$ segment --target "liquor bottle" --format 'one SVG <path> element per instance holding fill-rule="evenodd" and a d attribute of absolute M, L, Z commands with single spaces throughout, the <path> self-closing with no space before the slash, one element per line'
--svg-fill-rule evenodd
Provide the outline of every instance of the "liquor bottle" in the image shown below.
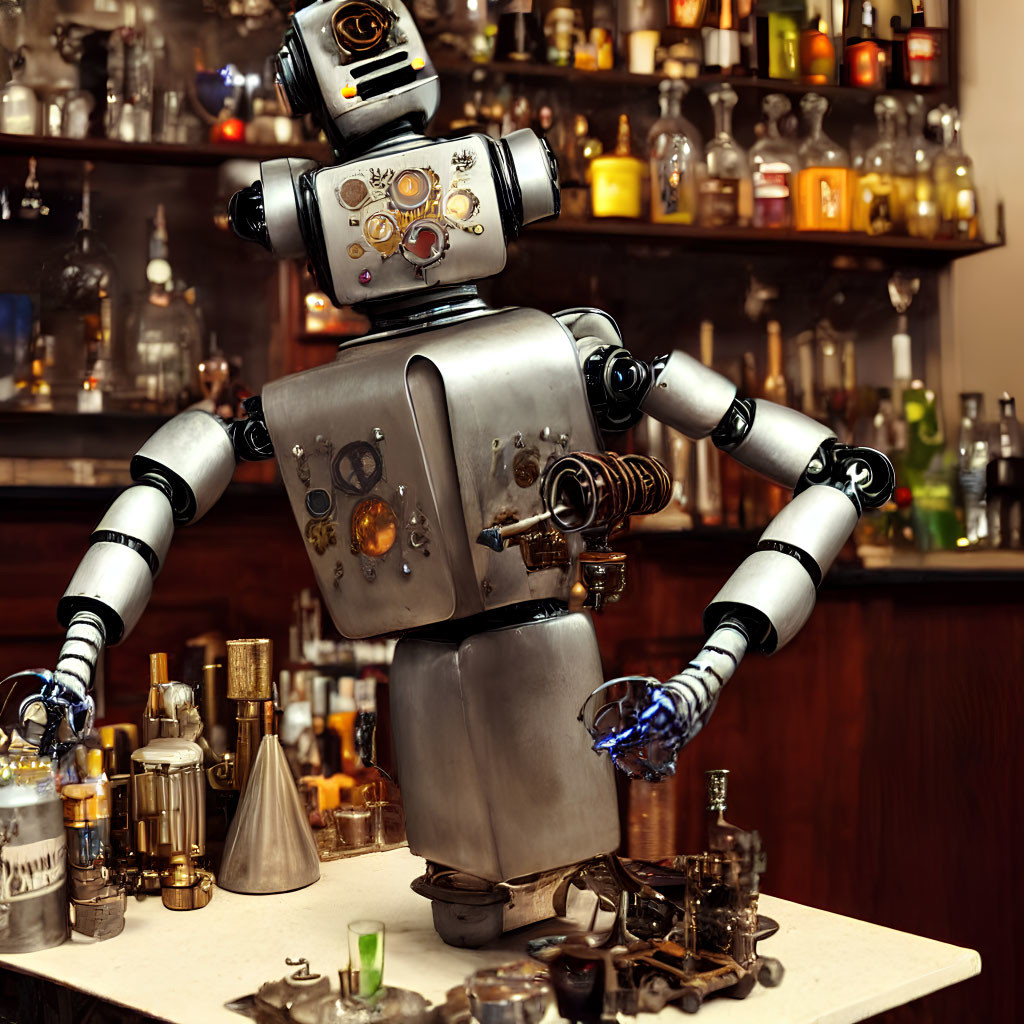
<path fill-rule="evenodd" d="M 980 234 L 977 198 L 973 174 L 973 161 L 963 151 L 960 140 L 960 118 L 957 109 L 942 105 L 929 113 L 928 121 L 939 126 L 944 146 L 934 159 L 933 171 L 939 215 L 939 237 L 966 240 L 976 240 Z"/>
<path fill-rule="evenodd" d="M 744 190 L 749 194 L 749 175 L 746 155 L 733 136 L 731 131 L 732 111 L 737 102 L 737 95 L 730 85 L 718 85 L 709 90 L 709 99 L 715 116 L 715 135 L 706 147 L 705 156 L 706 173 L 699 182 L 699 218 L 702 225 L 710 227 L 729 227 L 744 222 Z"/>
<path fill-rule="evenodd" d="M 632 154 L 631 134 L 628 116 L 622 113 L 618 121 L 617 139 L 614 153 L 595 157 L 590 164 L 591 200 L 592 216 L 597 217 L 614 217 L 639 218 L 642 214 L 642 178 L 645 164 Z"/>
<path fill-rule="evenodd" d="M 111 33 L 108 45 L 106 131 L 108 137 L 127 142 L 148 142 L 152 139 L 154 63 L 153 54 L 147 42 L 145 29 L 137 24 L 137 8 L 133 1 L 124 4 L 124 25 Z"/>
<path fill-rule="evenodd" d="M 845 150 L 823 132 L 823 122 L 828 106 L 827 100 L 818 94 L 810 93 L 801 99 L 801 110 L 808 124 L 809 134 L 799 151 L 801 167 L 798 177 L 796 217 L 796 227 L 801 230 L 846 231 L 850 229 L 852 204 L 849 156 Z"/>
<path fill-rule="evenodd" d="M 757 7 L 757 41 L 759 68 L 762 74 L 767 70 L 767 78 L 798 81 L 800 77 L 800 39 L 801 27 L 806 21 L 806 6 L 803 0 L 759 0 Z"/>
<path fill-rule="evenodd" d="M 91 164 L 85 164 L 79 224 L 72 246 L 43 264 L 41 287 L 41 333 L 53 339 L 46 354 L 46 377 L 55 410 L 62 411 L 96 412 L 102 410 L 105 393 L 114 388 L 115 317 L 117 308 L 117 274 L 109 252 L 91 229 Z"/>
<path fill-rule="evenodd" d="M 831 38 L 827 32 L 824 20 L 816 10 L 800 37 L 800 57 L 801 79 L 806 84 L 817 85 L 832 84 L 835 80 L 836 63 L 835 58 L 835 48 Z"/>
<path fill-rule="evenodd" d="M 904 218 L 908 234 L 917 238 L 933 239 L 937 236 L 939 228 L 939 215 L 933 171 L 933 161 L 939 149 L 924 135 L 925 106 L 923 97 L 917 95 L 907 102 L 908 131 L 903 143 L 902 166 L 911 176 L 911 183 L 903 203 Z"/>
<path fill-rule="evenodd" d="M 502 0 L 499 7 L 494 55 L 495 61 L 505 61 L 545 63 L 546 44 L 539 20 L 533 10 L 533 0 Z"/>
<path fill-rule="evenodd" d="M 547 62 L 553 66 L 569 67 L 574 65 L 574 46 L 581 37 L 582 33 L 577 27 L 578 14 L 569 3 L 559 1 L 551 7 L 544 20 L 544 34 L 547 40 Z"/>
<path fill-rule="evenodd" d="M 565 161 L 559 163 L 562 196 L 561 215 L 568 220 L 584 220 L 590 208 L 589 166 L 593 159 L 603 153 L 603 147 L 599 139 L 591 135 L 589 123 L 584 115 L 576 114 L 573 119 L 572 137 L 569 141 Z"/>
<path fill-rule="evenodd" d="M 783 346 L 780 323 L 774 320 L 767 323 L 766 366 L 766 377 L 761 391 L 764 398 L 779 405 L 789 406 L 789 393 L 788 386 L 783 370 Z M 786 502 L 786 492 L 778 486 L 766 481 L 764 495 L 766 510 L 766 518 L 770 519 L 779 513 Z"/>
<path fill-rule="evenodd" d="M 1016 417 L 1015 400 L 1005 391 L 999 399 L 1000 414 L 993 455 L 986 472 L 987 516 L 989 534 L 994 547 L 1019 549 L 1024 545 L 1024 444 L 1020 424 Z"/>
<path fill-rule="evenodd" d="M 986 500 L 986 471 L 990 458 L 990 432 L 987 425 L 983 423 L 983 397 L 980 392 L 961 393 L 961 420 L 958 440 L 959 488 L 963 509 L 964 532 L 968 545 L 973 546 L 986 541 L 988 536 Z"/>
<path fill-rule="evenodd" d="M 903 462 L 903 476 L 913 495 L 912 514 L 915 540 L 919 550 L 953 549 L 962 534 L 961 527 L 956 515 L 955 500 L 959 461 L 953 453 L 945 451 L 945 441 L 939 416 L 935 392 L 916 379 L 903 395 L 904 410 L 908 426 L 908 446 Z"/>
<path fill-rule="evenodd" d="M 144 298 L 139 302 L 132 318 L 130 350 L 128 354 L 129 378 L 135 390 L 135 398 L 154 411 L 173 412 L 186 405 L 199 394 L 198 373 L 201 343 L 201 329 L 194 311 L 174 291 L 173 274 L 169 258 L 169 247 L 164 207 L 161 203 L 157 208 L 149 243 L 146 271 L 148 289 Z"/>
<path fill-rule="evenodd" d="M 787 96 L 776 93 L 764 97 L 763 108 L 767 121 L 766 135 L 753 146 L 750 152 L 754 211 L 753 224 L 757 228 L 784 229 L 794 225 L 794 193 L 800 166 L 799 154 L 793 142 L 782 135 L 779 122 L 792 108 Z"/>
<path fill-rule="evenodd" d="M 740 38 L 734 0 L 720 0 L 716 17 L 713 24 L 704 30 L 704 49 L 705 71 L 714 74 L 730 75 L 742 72 Z"/>
<path fill-rule="evenodd" d="M 875 10 L 869 0 L 863 0 L 861 8 L 861 23 L 858 31 L 847 40 L 844 58 L 846 70 L 847 84 L 855 87 L 871 89 L 882 89 L 885 85 L 886 54 L 882 43 L 876 36 Z"/>
<path fill-rule="evenodd" d="M 914 0 L 911 27 L 905 38 L 904 48 L 906 76 L 910 87 L 937 87 L 948 84 L 948 51 L 946 30 L 926 26 L 925 0 Z"/>
<path fill-rule="evenodd" d="M 896 187 L 896 127 L 899 107 L 896 99 L 890 96 L 880 96 L 875 101 L 874 109 L 878 124 L 878 139 L 866 154 L 863 170 L 859 177 L 852 207 L 852 229 L 874 235 L 891 233 L 899 221 L 898 194 Z"/>
<path fill-rule="evenodd" d="M 661 31 L 666 21 L 667 8 L 664 0 L 626 0 L 618 5 L 618 26 L 620 37 L 625 39 L 629 70 L 633 73 L 650 74 L 654 72 L 655 54 Z"/>
<path fill-rule="evenodd" d="M 691 224 L 696 220 L 698 175 L 703 162 L 702 144 L 697 129 L 681 115 L 681 106 L 688 87 L 680 80 L 664 80 L 659 85 L 661 116 L 652 127 L 648 137 L 651 183 L 651 221 L 656 222 L 669 222 Z"/>
<path fill-rule="evenodd" d="M 721 455 L 709 436 L 695 442 L 696 465 L 695 506 L 703 526 L 720 526 L 723 520 L 723 501 L 721 477 Z M 705 366 L 712 367 L 714 359 L 714 329 L 712 321 L 704 320 L 700 326 L 700 358 Z"/>
<path fill-rule="evenodd" d="M 669 26 L 689 30 L 698 30 L 703 26 L 709 0 L 669 0 L 668 11 Z"/>
<path fill-rule="evenodd" d="M 40 103 L 35 91 L 23 82 L 26 63 L 24 47 L 19 47 L 18 51 L 10 61 L 10 79 L 0 90 L 0 132 L 7 134 L 30 135 L 38 134 L 40 122 Z"/>

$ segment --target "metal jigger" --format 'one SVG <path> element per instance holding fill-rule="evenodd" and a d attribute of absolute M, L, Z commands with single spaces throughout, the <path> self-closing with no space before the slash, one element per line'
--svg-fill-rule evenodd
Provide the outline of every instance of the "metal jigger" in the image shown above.
<path fill-rule="evenodd" d="M 229 830 L 217 882 L 223 889 L 246 894 L 266 894 L 286 892 L 305 887 L 320 879 L 319 861 L 314 837 L 277 735 L 268 734 L 263 737 L 244 792 Z"/>
<path fill-rule="evenodd" d="M 237 738 L 234 762 L 234 783 L 240 794 L 244 795 L 252 766 L 260 744 L 263 703 L 272 699 L 272 642 L 268 639 L 241 639 L 227 641 L 227 698 L 236 701 Z"/>

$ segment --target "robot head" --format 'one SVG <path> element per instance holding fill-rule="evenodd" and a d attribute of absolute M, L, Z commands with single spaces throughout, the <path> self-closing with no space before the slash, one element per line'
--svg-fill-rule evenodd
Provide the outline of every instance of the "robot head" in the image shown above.
<path fill-rule="evenodd" d="M 276 59 L 278 92 L 294 117 L 311 113 L 337 150 L 343 150 L 346 144 L 375 132 L 386 124 L 405 119 L 422 131 L 437 111 L 440 94 L 438 80 L 413 18 L 400 0 L 314 0 L 295 12 Z"/>

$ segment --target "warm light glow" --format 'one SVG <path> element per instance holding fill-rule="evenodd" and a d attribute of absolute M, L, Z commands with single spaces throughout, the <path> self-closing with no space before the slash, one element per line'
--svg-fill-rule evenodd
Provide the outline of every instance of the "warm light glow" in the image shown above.
<path fill-rule="evenodd" d="M 218 142 L 237 142 L 244 140 L 245 128 L 244 122 L 236 118 L 228 118 L 216 123 L 211 130 L 211 141 Z"/>
<path fill-rule="evenodd" d="M 411 68 L 418 71 L 425 67 L 425 60 L 421 57 L 415 57 L 411 62 Z"/>
<path fill-rule="evenodd" d="M 342 97 L 346 99 L 356 98 L 358 91 L 356 86 L 352 84 L 347 84 L 342 87 L 341 92 Z"/>
<path fill-rule="evenodd" d="M 397 537 L 398 524 L 396 516 L 388 503 L 378 498 L 370 498 L 361 502 L 355 507 L 352 517 L 352 537 L 354 546 L 365 555 L 379 557 L 387 553 L 394 544 Z"/>
<path fill-rule="evenodd" d="M 956 546 L 959 548 L 966 548 L 970 546 L 970 541 L 965 537 L 961 537 L 956 540 Z"/>

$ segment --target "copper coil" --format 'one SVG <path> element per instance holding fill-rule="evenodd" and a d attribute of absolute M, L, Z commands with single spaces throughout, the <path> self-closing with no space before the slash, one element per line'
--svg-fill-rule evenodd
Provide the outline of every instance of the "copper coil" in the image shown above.
<path fill-rule="evenodd" d="M 335 13 L 332 19 L 332 26 L 336 40 L 339 46 L 352 53 L 364 53 L 380 46 L 385 39 L 391 23 L 391 15 L 379 5 L 362 0 L 354 0 L 341 6 Z"/>

